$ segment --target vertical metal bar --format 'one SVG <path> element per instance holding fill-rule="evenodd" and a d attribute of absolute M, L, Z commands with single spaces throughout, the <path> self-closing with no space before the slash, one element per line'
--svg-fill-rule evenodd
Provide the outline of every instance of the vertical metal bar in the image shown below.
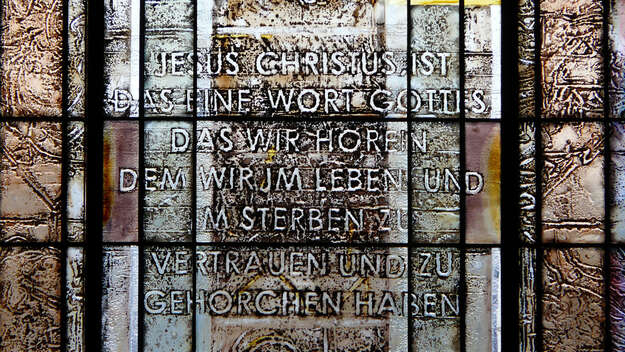
<path fill-rule="evenodd" d="M 460 109 L 459 134 L 460 151 L 459 180 L 460 187 L 459 206 L 460 212 L 459 216 L 460 240 L 460 287 L 459 294 L 461 298 L 460 343 L 460 348 L 461 352 L 466 352 L 466 340 L 467 336 L 466 331 L 467 286 L 466 277 L 466 253 L 467 249 L 466 244 L 466 183 L 465 179 L 466 167 L 466 135 L 465 126 L 466 124 L 465 103 L 465 35 L 464 18 L 465 0 L 459 0 L 459 80 L 460 100 L 459 105 Z"/>
<path fill-rule="evenodd" d="M 195 352 L 197 343 L 197 319 L 196 315 L 197 305 L 197 242 L 197 231 L 196 226 L 197 208 L 197 154 L 196 150 L 197 126 L 197 100 L 198 89 L 197 84 L 198 72 L 197 70 L 198 56 L 197 38 L 198 34 L 198 0 L 193 0 L 194 7 L 193 32 L 193 95 L 193 126 L 191 144 L 192 152 L 191 189 L 192 187 L 191 204 L 191 233 L 192 237 L 191 242 L 193 243 L 191 263 L 192 271 L 192 296 L 193 301 L 191 315 L 192 313 L 192 344 L 191 351 Z"/>
<path fill-rule="evenodd" d="M 87 56 L 85 69 L 87 82 L 86 87 L 85 132 L 85 178 L 87 182 L 86 193 L 86 214 L 84 266 L 85 270 L 85 320 L 84 337 L 90 336 L 85 342 L 85 351 L 102 351 L 102 309 L 101 305 L 102 285 L 102 187 L 103 174 L 102 151 L 103 117 L 103 73 L 101 69 L 103 65 L 104 37 L 104 0 L 86 1 L 86 30 L 89 40 L 86 41 L 86 50 Z"/>
<path fill-rule="evenodd" d="M 139 199 L 138 204 L 138 240 L 139 244 L 138 249 L 138 290 L 139 294 L 138 321 L 138 348 L 139 352 L 143 352 L 145 346 L 144 335 L 144 309 L 143 305 L 145 268 L 144 257 L 145 246 L 144 225 L 144 209 L 145 187 L 145 100 L 144 96 L 145 92 L 145 60 L 146 54 L 145 50 L 146 32 L 146 21 L 145 0 L 134 0 L 141 1 L 140 6 L 139 74 L 139 100 L 138 104 L 139 110 L 139 152 L 138 159 L 139 163 L 138 168 L 138 195 Z"/>
<path fill-rule="evenodd" d="M 412 208 L 413 197 L 412 182 L 412 140 L 413 116 L 410 101 L 412 65 L 411 54 L 411 39 L 412 27 L 411 0 L 406 0 L 407 11 L 406 36 L 406 47 L 407 63 L 406 78 L 407 82 L 406 86 L 408 90 L 407 99 L 407 132 L 408 136 L 407 155 L 407 195 L 408 213 L 407 256 L 408 268 L 407 266 L 408 281 L 408 302 L 411 299 L 414 282 L 412 267 L 412 252 L 414 247 L 413 236 L 413 230 L 414 222 Z M 414 332 L 414 319 L 410 303 L 409 305 L 408 312 L 408 352 L 414 352 L 414 344 L 415 339 Z"/>
<path fill-rule="evenodd" d="M 500 123 L 502 155 L 500 162 L 501 174 L 501 185 L 500 190 L 510 189 L 514 190 L 515 197 L 508 198 L 501 197 L 501 215 L 500 238 L 502 250 L 501 263 L 501 276 L 501 318 L 502 323 L 501 344 L 500 350 L 511 351 L 519 349 L 520 329 L 519 301 L 520 271 L 519 252 L 521 240 L 519 235 L 520 223 L 520 208 L 519 201 L 520 197 L 519 112 L 519 84 L 509 89 L 502 89 L 502 111 Z M 501 70 L 501 87 L 505 86 L 502 82 L 518 82 L 519 75 L 518 24 L 518 1 L 502 1 L 501 6 L 501 12 L 510 20 L 502 21 L 502 43 L 509 43 L 513 45 L 502 45 L 502 62 L 512 66 Z M 515 234 L 507 237 L 503 234 Z M 506 158 L 505 155 L 516 156 Z M 507 198 L 511 201 L 502 201 Z M 514 317 L 505 319 L 502 317 Z"/>

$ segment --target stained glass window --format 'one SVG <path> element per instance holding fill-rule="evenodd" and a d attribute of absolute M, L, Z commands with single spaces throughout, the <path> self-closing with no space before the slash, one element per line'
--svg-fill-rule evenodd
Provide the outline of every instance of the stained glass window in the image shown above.
<path fill-rule="evenodd" d="M 623 99 L 624 3 L 614 0 L 284 0 L 139 0 L 89 1 L 0 0 L 0 351 L 505 351 L 617 351 L 623 349 L 625 203 Z"/>

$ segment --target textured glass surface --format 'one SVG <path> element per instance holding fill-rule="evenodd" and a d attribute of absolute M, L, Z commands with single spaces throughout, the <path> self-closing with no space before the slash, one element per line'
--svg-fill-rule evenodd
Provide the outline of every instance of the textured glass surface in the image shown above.
<path fill-rule="evenodd" d="M 103 231 L 102 235 L 104 241 L 136 241 L 138 237 L 138 188 L 139 138 L 138 123 L 125 121 L 107 121 L 104 125 L 103 156 L 103 212 L 102 219 Z"/>
<path fill-rule="evenodd" d="M 542 126 L 542 146 L 543 150 L 542 191 L 543 202 L 542 206 L 543 242 L 594 243 L 602 242 L 604 238 L 604 169 L 604 137 L 602 124 L 589 122 L 565 124 L 547 124 Z"/>
<path fill-rule="evenodd" d="M 519 92 L 519 117 L 535 117 L 535 100 L 536 96 L 535 87 L 536 45 L 535 27 L 536 23 L 535 18 L 536 4 L 536 0 L 518 0 L 518 46 L 518 52 L 519 60 L 518 64 L 519 78 L 518 86 Z"/>
<path fill-rule="evenodd" d="M 191 351 L 191 335 L 193 330 L 192 323 L 193 305 L 192 274 L 193 270 L 192 259 L 192 251 L 187 247 L 148 247 L 144 249 L 144 266 L 145 270 L 143 279 L 144 291 L 144 297 L 142 301 L 144 313 L 143 327 L 144 341 L 143 351 L 161 351 L 165 350 L 182 351 Z"/>
<path fill-rule="evenodd" d="M 143 207 L 143 228 L 145 240 L 164 241 L 191 241 L 191 195 L 192 189 L 191 184 L 193 132 L 191 123 L 183 122 L 159 122 L 151 121 L 145 123 L 144 162 L 145 193 Z"/>
<path fill-rule="evenodd" d="M 0 299 L 0 336 L 2 336 L 2 349 L 9 351 L 61 351 L 61 296 L 60 273 L 61 265 L 60 250 L 52 248 L 44 248 L 15 247 L 11 248 L 0 248 L 0 286 L 3 290 Z"/>
<path fill-rule="evenodd" d="M 407 141 L 406 124 L 401 122 L 377 123 L 318 122 L 310 123 L 198 122 L 197 137 L 197 225 L 199 241 L 230 242 L 250 242 L 257 241 L 290 242 L 331 241 L 338 242 L 407 242 Z"/>
<path fill-rule="evenodd" d="M 104 97 L 103 106 L 105 115 L 117 117 L 125 116 L 138 117 L 138 106 L 140 78 L 139 66 L 140 58 L 140 4 L 141 0 L 121 0 L 119 1 L 104 1 L 104 37 L 103 60 Z"/>
<path fill-rule="evenodd" d="M 413 123 L 411 140 L 413 152 L 411 156 L 412 188 L 412 201 L 411 208 L 413 219 L 413 239 L 419 243 L 458 242 L 459 238 L 460 197 L 459 162 L 460 158 L 459 123 L 428 122 Z"/>
<path fill-rule="evenodd" d="M 101 306 L 102 316 L 101 320 L 102 328 L 101 338 L 103 351 L 108 352 L 121 351 L 138 352 L 138 330 L 139 290 L 139 256 L 138 247 L 134 246 L 125 247 L 104 247 L 102 257 L 102 293 Z"/>
<path fill-rule="evenodd" d="M 466 164 L 465 182 L 466 186 L 466 243 L 499 243 L 501 239 L 500 229 L 501 225 L 501 149 L 500 124 L 493 122 L 473 122 L 465 124 Z"/>
<path fill-rule="evenodd" d="M 201 115 L 291 115 L 301 113 L 326 116 L 347 114 L 395 116 L 405 116 L 407 106 L 406 77 L 406 2 L 388 0 L 372 2 L 364 0 L 348 1 L 334 0 L 322 2 L 291 1 L 258 3 L 201 0 L 197 2 L 198 22 L 198 110 Z"/>
<path fill-rule="evenodd" d="M 4 117 L 15 117 L 20 116 L 36 117 L 43 116 L 60 117 L 62 113 L 62 72 L 63 50 L 63 1 L 57 1 L 49 2 L 45 0 L 29 1 L 23 0 L 3 0 L 0 4 L 2 11 L 0 37 L 1 52 L 0 57 L 0 69 L 2 80 L 0 92 L 0 114 Z"/>
<path fill-rule="evenodd" d="M 593 350 L 604 350 L 604 328 L 606 317 L 604 293 L 605 283 L 603 276 L 603 250 L 594 248 L 574 248 L 570 249 L 549 249 L 544 251 L 543 274 L 542 318 L 543 350 L 556 351 L 573 351 L 582 349 Z"/>
<path fill-rule="evenodd" d="M 421 308 L 413 314 L 413 326 L 414 330 L 412 344 L 415 351 L 427 350 L 432 351 L 460 351 L 461 334 L 460 330 L 461 310 L 461 302 L 463 298 L 460 293 L 460 250 L 451 248 L 418 248 L 413 250 L 411 263 L 413 278 L 411 292 Z"/>
<path fill-rule="evenodd" d="M 460 11 L 457 1 L 411 1 L 410 12 L 411 12 L 412 30 L 410 34 L 410 44 L 412 68 L 410 79 L 410 88 L 418 93 L 418 109 L 414 112 L 416 117 L 458 117 L 460 112 L 460 96 L 459 37 Z"/>
<path fill-rule="evenodd" d="M 267 350 L 333 350 L 340 351 L 376 349 L 387 351 L 405 351 L 407 347 L 407 317 L 409 310 L 407 285 L 407 253 L 405 248 L 357 248 L 339 247 L 332 248 L 302 247 L 265 249 L 245 247 L 232 250 L 225 247 L 198 247 L 197 296 L 197 334 L 198 348 L 205 351 L 242 350 L 262 351 Z"/>
<path fill-rule="evenodd" d="M 501 5 L 496 1 L 488 1 L 483 4 L 474 3 L 465 0 L 464 15 L 464 21 L 465 51 L 464 55 L 465 67 L 465 118 L 501 118 Z"/>
<path fill-rule="evenodd" d="M 0 146 L 2 150 L 0 157 L 0 218 L 2 222 L 0 229 L 0 240 L 7 242 L 35 241 L 40 242 L 52 242 L 61 240 L 61 221 L 62 145 L 63 133 L 61 123 L 43 122 L 1 122 L 0 127 Z"/>
<path fill-rule="evenodd" d="M 575 1 L 561 0 L 540 0 L 541 30 L 542 45 L 541 50 L 542 79 L 541 83 L 542 91 L 542 117 L 595 118 L 602 117 L 604 100 L 603 87 L 604 76 L 603 71 L 602 41 L 603 33 L 603 8 L 601 0 L 579 0 Z"/>
<path fill-rule="evenodd" d="M 531 122 L 522 122 L 519 128 L 519 196 L 520 218 L 520 229 L 519 234 L 520 238 L 523 243 L 536 243 L 536 215 L 537 197 L 536 156 L 536 124 Z"/>

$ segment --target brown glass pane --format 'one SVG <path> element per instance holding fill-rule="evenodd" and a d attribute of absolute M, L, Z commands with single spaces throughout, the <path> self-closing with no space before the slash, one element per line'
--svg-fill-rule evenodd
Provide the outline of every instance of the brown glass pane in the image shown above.
<path fill-rule="evenodd" d="M 501 149 L 500 124 L 493 122 L 472 122 L 465 125 L 465 142 L 466 147 L 465 151 L 466 169 L 465 179 L 467 192 L 465 204 L 466 208 L 466 243 L 499 243 L 501 239 L 500 229 L 501 225 Z"/>
<path fill-rule="evenodd" d="M 0 115 L 5 116 L 27 116 L 31 117 L 44 116 L 60 117 L 62 113 L 62 80 L 63 36 L 63 1 L 48 2 L 44 0 L 31 1 L 21 0 L 4 0 L 0 2 L 2 9 L 0 40 L 0 69 L 2 80 L 0 99 Z"/>
<path fill-rule="evenodd" d="M 62 148 L 62 130 L 61 123 L 39 122 L 0 122 L 0 146 L 2 150 L 0 157 L 0 240 L 8 242 L 34 241 L 41 242 L 61 240 L 61 216 Z"/>
<path fill-rule="evenodd" d="M 543 242 L 596 243 L 604 241 L 604 177 L 603 162 L 604 137 L 602 124 L 585 122 L 586 123 L 556 124 L 542 125 L 543 166 L 542 171 L 542 208 Z"/>
<path fill-rule="evenodd" d="M 603 8 L 601 0 L 580 0 L 576 1 L 562 0 L 540 0 L 541 27 L 542 103 L 542 117 L 582 117 L 597 118 L 602 117 L 604 100 L 603 91 L 604 76 L 603 71 L 602 41 L 603 33 Z"/>
<path fill-rule="evenodd" d="M 2 336 L 2 349 L 9 351 L 61 352 L 61 272 L 61 263 L 60 250 L 52 248 L 5 247 L 0 249 L 0 313 L 0 336 Z"/>
<path fill-rule="evenodd" d="M 103 241 L 138 241 L 138 187 L 139 131 L 137 122 L 107 121 L 104 124 L 103 155 L 103 237 Z"/>
<path fill-rule="evenodd" d="M 544 351 L 604 350 L 605 319 L 605 313 L 603 257 L 603 250 L 595 248 L 574 248 L 572 249 L 549 249 L 544 251 L 544 260 L 542 264 L 543 280 L 542 312 L 543 345 Z"/>

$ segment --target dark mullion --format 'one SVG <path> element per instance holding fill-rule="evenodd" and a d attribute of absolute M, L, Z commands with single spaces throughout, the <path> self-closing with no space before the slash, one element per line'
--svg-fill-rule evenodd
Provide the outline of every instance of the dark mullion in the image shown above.
<path fill-rule="evenodd" d="M 407 252 L 407 256 L 408 268 L 407 266 L 409 300 L 413 292 L 414 279 L 413 276 L 412 264 L 413 236 L 412 238 L 414 222 L 412 208 L 413 195 L 412 192 L 412 136 L 412 124 L 413 114 L 411 111 L 410 99 L 407 100 L 408 108 L 406 114 L 408 139 L 407 152 L 407 196 L 408 218 L 408 226 L 407 241 L 408 245 Z M 409 93 L 411 90 L 411 74 L 412 70 L 411 49 L 412 18 L 411 13 L 411 6 L 410 1 L 406 1 L 407 16 L 406 21 L 406 53 L 407 57 L 406 60 L 407 64 L 406 73 L 406 86 Z M 408 352 L 414 352 L 414 344 L 415 339 L 414 328 L 414 319 L 411 308 L 409 309 L 408 320 Z"/>
<path fill-rule="evenodd" d="M 139 129 L 139 160 L 138 171 L 139 169 L 138 184 L 139 190 L 138 195 L 139 199 L 138 216 L 138 285 L 139 298 L 138 317 L 138 348 L 139 352 L 144 351 L 144 308 L 143 304 L 144 290 L 144 280 L 145 272 L 144 253 L 145 247 L 144 240 L 145 236 L 144 231 L 144 201 L 145 193 L 144 188 L 145 182 L 144 178 L 145 160 L 144 156 L 145 134 L 144 127 L 145 123 L 142 116 L 140 114 Z M 143 91 L 142 84 L 141 86 L 140 86 Z"/>
<path fill-rule="evenodd" d="M 502 248 L 500 268 L 501 290 L 500 296 L 501 314 L 500 320 L 502 326 L 500 350 L 509 351 L 518 350 L 520 338 L 519 322 L 520 322 L 519 308 L 520 268 L 519 264 L 520 234 L 520 184 L 519 123 L 519 85 L 515 84 L 511 89 L 501 90 L 502 100 L 502 107 L 500 125 L 502 155 L 514 152 L 515 158 L 500 158 L 501 180 L 500 192 L 506 189 L 513 189 L 515 196 L 511 201 L 500 201 L 501 216 L 500 239 Z M 518 50 L 518 2 L 503 1 L 501 5 L 501 14 L 510 14 L 509 20 L 502 21 L 502 43 L 511 43 L 511 45 L 502 45 L 501 87 L 504 87 L 504 82 L 518 82 L 518 65 L 519 61 Z M 508 67 L 504 70 L 504 62 L 509 63 Z M 510 237 L 503 234 L 515 234 Z M 514 317 L 510 319 L 502 317 Z"/>
<path fill-rule="evenodd" d="M 605 320 L 604 347 L 607 352 L 613 350 L 612 343 L 611 332 L 609 287 L 611 275 L 610 270 L 610 251 L 607 245 L 612 242 L 610 200 L 611 194 L 607 190 L 610 184 L 611 152 L 610 153 L 611 145 L 610 141 L 611 131 L 611 121 L 610 123 L 611 111 L 609 89 L 611 78 L 611 54 L 609 36 L 609 28 L 610 0 L 602 0 L 603 10 L 602 42 L 603 70 L 604 116 L 603 115 L 604 139 L 604 218 L 604 241 L 603 245 L 604 255 L 604 261 L 603 265 L 604 275 L 604 303 L 605 307 L 604 314 Z"/>
<path fill-rule="evenodd" d="M 105 242 L 104 245 L 117 246 L 136 246 L 140 245 L 151 246 L 180 246 L 197 244 L 199 246 L 222 246 L 236 248 L 253 246 L 261 248 L 282 247 L 304 247 L 308 248 L 323 247 L 333 248 L 338 247 L 347 247 L 364 248 L 374 246 L 384 248 L 407 247 L 406 242 L 384 242 L 374 243 L 360 242 L 356 243 L 348 242 L 331 242 L 327 241 L 319 242 L 315 241 L 301 242 L 200 242 L 186 241 L 168 242 L 146 241 L 139 242 L 137 241 L 123 242 Z M 459 248 L 458 242 L 436 243 L 424 243 L 412 241 L 414 242 L 410 245 L 414 248 Z M 493 243 L 489 244 L 484 243 L 476 244 L 467 243 L 463 247 L 476 249 L 485 248 L 499 248 L 500 244 Z M 553 244 L 564 248 L 570 248 L 565 244 Z M 585 246 L 597 246 L 585 244 Z"/>
<path fill-rule="evenodd" d="M 296 119 L 283 116 L 264 116 L 254 117 L 248 116 L 234 117 L 214 116 L 198 116 L 197 121 L 226 122 L 283 122 L 300 123 L 305 119 Z M 318 117 L 306 119 L 307 122 L 316 123 L 320 123 L 329 121 L 334 122 L 369 122 L 373 123 L 378 122 L 407 122 L 407 118 L 393 117 L 383 118 L 361 115 L 337 117 L 339 116 Z M 54 122 L 59 123 L 64 121 L 64 118 L 56 117 L 43 117 L 31 118 L 22 116 L 17 118 L 0 117 L 0 122 L 13 122 L 17 121 L 32 122 Z M 560 123 L 602 122 L 604 120 L 597 118 L 576 118 L 556 117 L 547 119 L 551 123 Z M 412 116 L 412 122 L 453 122 L 457 123 L 460 120 L 456 117 L 419 117 Z M 166 116 L 168 117 L 153 118 L 162 121 L 180 121 L 189 122 L 189 116 Z M 470 118 L 469 122 L 497 122 L 498 120 L 490 118 Z M 137 122 L 137 117 L 121 117 L 107 120 Z M 611 122 L 616 122 L 625 123 L 625 118 L 615 117 L 610 119 Z M 523 118 L 522 121 L 533 121 L 533 118 Z"/>
<path fill-rule="evenodd" d="M 145 0 L 140 0 L 140 38 L 139 47 L 139 100 L 138 105 L 139 109 L 138 114 L 139 133 L 138 178 L 138 196 L 139 200 L 138 213 L 138 294 L 138 324 L 137 328 L 138 334 L 138 351 L 143 352 L 145 347 L 144 332 L 144 305 L 143 307 L 145 267 L 144 258 L 144 253 L 145 247 L 143 242 L 145 237 L 144 230 L 144 212 L 145 190 L 145 99 L 144 95 L 145 89 L 145 52 L 146 30 L 146 21 Z"/>
<path fill-rule="evenodd" d="M 465 180 L 466 166 L 466 136 L 465 125 L 466 127 L 465 104 L 465 31 L 464 25 L 465 9 L 465 4 L 464 0 L 459 0 L 459 68 L 459 80 L 460 100 L 459 104 L 460 110 L 459 133 L 460 154 L 459 157 L 459 173 L 460 183 L 459 206 L 460 212 L 459 216 L 460 258 L 460 281 L 459 294 L 461 298 L 460 331 L 460 352 L 466 352 L 466 319 L 467 297 L 466 266 L 466 254 L 467 250 L 466 243 L 466 184 Z"/>
<path fill-rule="evenodd" d="M 194 52 L 193 57 L 193 117 L 192 148 L 191 193 L 191 228 L 192 256 L 191 260 L 192 276 L 192 292 L 193 308 L 191 312 L 192 316 L 192 332 L 191 351 L 195 352 L 197 348 L 197 319 L 196 315 L 197 309 L 197 255 L 197 230 L 196 226 L 197 206 L 197 155 L 196 150 L 197 126 L 197 98 L 198 86 L 197 82 L 198 74 L 197 66 L 198 58 L 198 48 L 197 39 L 198 33 L 197 29 L 198 25 L 198 12 L 197 7 L 198 0 L 193 0 L 194 9 L 193 26 L 193 48 Z"/>
<path fill-rule="evenodd" d="M 85 351 L 101 351 L 103 346 L 102 331 L 102 279 L 103 275 L 102 264 L 102 191 L 103 171 L 102 152 L 103 120 L 102 116 L 103 106 L 103 74 L 104 28 L 104 1 L 86 1 L 86 25 L 89 40 L 85 41 L 87 58 L 86 63 L 86 71 L 85 128 L 84 135 L 85 147 L 85 175 L 87 182 L 86 193 L 86 225 L 84 235 L 85 251 L 83 255 L 85 285 L 84 289 L 85 325 L 84 331 L 85 345 Z"/>

